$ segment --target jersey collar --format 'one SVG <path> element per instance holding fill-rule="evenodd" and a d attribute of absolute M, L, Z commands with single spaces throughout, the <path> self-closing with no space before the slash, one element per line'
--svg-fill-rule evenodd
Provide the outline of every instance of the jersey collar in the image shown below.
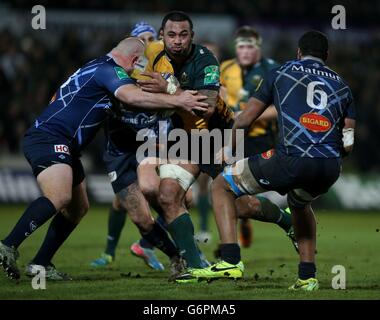
<path fill-rule="evenodd" d="M 309 59 L 314 60 L 319 62 L 323 65 L 325 64 L 323 60 L 317 57 L 311 56 L 312 55 L 307 55 L 303 57 L 302 56 L 301 60 L 305 60 Z"/>

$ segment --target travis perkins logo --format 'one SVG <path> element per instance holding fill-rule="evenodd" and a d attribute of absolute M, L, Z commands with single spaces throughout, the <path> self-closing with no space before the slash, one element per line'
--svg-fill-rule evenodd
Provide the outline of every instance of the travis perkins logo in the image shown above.
<path fill-rule="evenodd" d="M 331 127 L 331 123 L 329 119 L 317 113 L 306 113 L 300 116 L 299 122 L 307 129 L 314 132 L 324 132 L 328 131 Z"/>

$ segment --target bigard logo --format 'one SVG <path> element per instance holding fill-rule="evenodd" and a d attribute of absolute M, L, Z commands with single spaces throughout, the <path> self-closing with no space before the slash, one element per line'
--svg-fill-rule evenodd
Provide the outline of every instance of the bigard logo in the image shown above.
<path fill-rule="evenodd" d="M 305 113 L 299 118 L 299 122 L 307 129 L 314 132 L 324 132 L 328 131 L 331 127 L 331 123 L 329 119 L 317 113 Z"/>

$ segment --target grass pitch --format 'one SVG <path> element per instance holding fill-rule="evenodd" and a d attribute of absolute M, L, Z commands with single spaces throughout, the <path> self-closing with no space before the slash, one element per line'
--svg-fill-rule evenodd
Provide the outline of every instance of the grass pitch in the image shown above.
<path fill-rule="evenodd" d="M 0 273 L 0 299 L 171 299 L 361 299 L 380 299 L 380 213 L 317 211 L 318 231 L 317 277 L 320 281 L 321 290 L 312 293 L 290 292 L 286 288 L 296 280 L 298 258 L 290 242 L 281 229 L 274 225 L 254 221 L 254 242 L 251 248 L 242 250 L 242 256 L 246 269 L 244 280 L 238 281 L 220 280 L 208 283 L 179 285 L 167 282 L 167 271 L 160 272 L 149 269 L 143 261 L 133 256 L 129 251 L 129 247 L 139 236 L 136 228 L 128 219 L 121 238 L 115 263 L 107 269 L 92 269 L 88 264 L 104 250 L 106 234 L 108 208 L 93 206 L 79 226 L 57 254 L 54 260 L 55 265 L 61 270 L 70 274 L 75 279 L 70 282 L 48 282 L 45 290 L 32 290 L 30 279 L 23 275 L 19 283 L 13 282 Z M 48 225 L 39 229 L 21 245 L 19 265 L 23 268 L 33 256 L 44 237 Z M 24 208 L 23 206 L 0 206 L 0 239 L 4 237 L 17 220 Z M 334 275 L 331 270 L 334 265 L 343 265 L 346 271 L 346 290 L 333 290 L 331 285 Z M 213 237 L 209 243 L 199 245 L 209 259 L 213 260 L 213 252 L 217 243 L 217 232 L 212 218 L 210 215 Z M 168 269 L 168 259 L 159 251 L 157 255 Z M 198 225 L 198 215 L 193 212 L 193 218 L 196 228 Z"/>

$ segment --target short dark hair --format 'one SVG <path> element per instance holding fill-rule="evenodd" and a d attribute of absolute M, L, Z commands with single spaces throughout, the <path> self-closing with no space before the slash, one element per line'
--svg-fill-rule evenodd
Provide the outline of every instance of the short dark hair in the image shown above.
<path fill-rule="evenodd" d="M 190 29 L 193 30 L 193 23 L 189 15 L 182 11 L 172 11 L 168 13 L 164 16 L 164 17 L 161 24 L 161 30 L 163 30 L 168 20 L 175 21 L 188 21 L 190 26 Z"/>
<path fill-rule="evenodd" d="M 236 30 L 235 37 L 236 38 L 241 37 L 246 38 L 250 38 L 252 37 L 256 39 L 260 39 L 261 38 L 259 33 L 253 28 L 249 26 L 242 26 Z"/>
<path fill-rule="evenodd" d="M 311 55 L 319 58 L 325 61 L 327 60 L 328 50 L 328 38 L 324 33 L 314 30 L 307 32 L 303 34 L 299 40 L 298 45 L 300 49 L 303 56 L 307 55 Z"/>

